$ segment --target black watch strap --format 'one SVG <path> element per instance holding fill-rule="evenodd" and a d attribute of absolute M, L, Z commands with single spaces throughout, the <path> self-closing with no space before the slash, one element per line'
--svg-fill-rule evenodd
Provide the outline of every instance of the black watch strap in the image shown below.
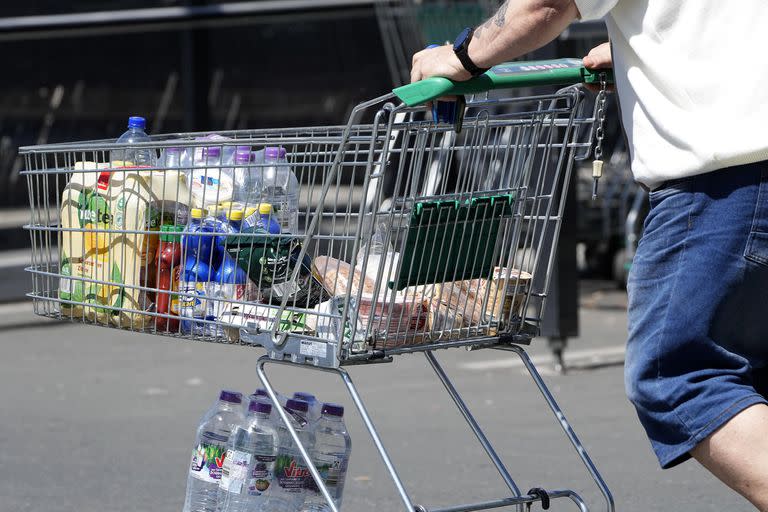
<path fill-rule="evenodd" d="M 466 27 L 459 35 L 454 43 L 453 49 L 457 57 L 465 69 L 474 77 L 485 73 L 490 68 L 481 68 L 476 65 L 469 56 L 468 52 L 469 44 L 472 39 L 474 32 L 474 28 L 470 27 Z"/>

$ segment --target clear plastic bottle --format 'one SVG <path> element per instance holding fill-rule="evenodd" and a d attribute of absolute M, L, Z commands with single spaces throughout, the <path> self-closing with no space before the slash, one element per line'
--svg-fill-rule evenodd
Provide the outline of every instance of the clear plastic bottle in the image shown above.
<path fill-rule="evenodd" d="M 316 422 L 321 416 L 322 408 L 323 404 L 312 394 L 307 392 L 296 392 L 292 395 L 294 399 L 301 400 L 307 402 L 309 406 L 308 414 L 307 416 L 310 423 Z"/>
<path fill-rule="evenodd" d="M 275 218 L 280 225 L 282 233 L 298 234 L 298 214 L 299 184 L 297 179 L 286 159 L 286 150 L 281 147 L 267 147 L 264 152 L 264 164 L 261 179 L 261 187 L 260 202 L 271 203 Z"/>
<path fill-rule="evenodd" d="M 343 420 L 344 409 L 341 405 L 326 403 L 322 405 L 322 414 L 314 429 L 315 443 L 312 455 L 313 461 L 337 507 L 340 509 L 348 464 L 351 453 L 351 440 Z M 317 512 L 330 510 L 327 503 L 312 479 L 309 479 L 308 494 L 301 512 Z"/>
<path fill-rule="evenodd" d="M 248 414 L 243 423 L 234 428 L 231 434 L 219 484 L 217 512 L 256 512 L 262 509 L 274 480 L 274 467 L 277 453 L 278 441 L 277 433 L 270 418 L 272 407 L 269 403 L 259 399 L 253 399 L 249 401 Z"/>
<path fill-rule="evenodd" d="M 386 223 L 380 221 L 377 225 L 373 233 L 369 244 L 364 244 L 360 249 L 357 255 L 356 262 L 356 267 L 358 271 L 362 272 L 366 253 L 368 254 L 367 264 L 365 268 L 365 274 L 371 281 L 375 282 L 381 268 L 381 284 L 379 290 L 381 294 L 385 286 L 388 281 L 393 281 L 396 273 L 399 260 L 399 253 L 395 252 L 391 243 L 386 241 L 387 228 Z"/>
<path fill-rule="evenodd" d="M 307 489 L 306 484 L 308 478 L 311 479 L 311 475 L 307 466 L 292 438 L 288 430 L 279 418 L 276 422 L 277 426 L 279 445 L 275 468 L 276 481 L 265 509 L 271 512 L 297 512 L 305 501 Z M 305 401 L 290 399 L 286 403 L 285 408 L 304 447 L 311 455 L 314 445 L 314 433 L 306 418 L 309 406 Z"/>
<path fill-rule="evenodd" d="M 110 152 L 110 159 L 114 167 L 157 167 L 157 155 L 155 149 L 151 148 L 123 148 L 121 149 L 115 149 Z M 146 127 L 146 121 L 143 117 L 135 116 L 130 116 L 128 122 L 128 128 L 116 141 L 117 144 L 132 144 L 150 142 L 152 141 L 145 131 Z"/>
<path fill-rule="evenodd" d="M 218 400 L 204 416 L 198 428 L 191 459 L 184 508 L 184 512 L 214 512 L 216 508 L 221 470 L 223 466 L 227 447 L 231 433 L 234 427 L 244 421 L 242 406 L 242 395 L 238 392 L 222 390 Z"/>
<path fill-rule="evenodd" d="M 260 179 L 254 189 L 257 176 L 254 175 L 261 170 L 252 166 L 252 156 L 251 148 L 247 146 L 238 146 L 235 152 L 233 164 L 234 190 L 233 196 L 234 200 L 244 205 L 253 206 L 259 204 L 260 184 Z"/>
<path fill-rule="evenodd" d="M 208 208 L 223 202 L 232 200 L 234 185 L 231 168 L 226 168 L 221 153 L 221 148 L 217 146 L 199 147 L 199 155 L 196 149 L 192 168 L 189 177 L 193 206 L 200 208 Z"/>

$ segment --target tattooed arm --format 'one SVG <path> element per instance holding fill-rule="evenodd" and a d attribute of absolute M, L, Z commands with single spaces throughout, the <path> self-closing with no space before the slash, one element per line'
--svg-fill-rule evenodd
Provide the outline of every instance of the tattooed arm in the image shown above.
<path fill-rule="evenodd" d="M 490 67 L 501 62 L 507 61 L 534 50 L 550 42 L 575 19 L 579 17 L 579 13 L 573 0 L 506 0 L 492 17 L 476 29 L 468 50 L 470 57 L 478 67 Z M 463 67 L 455 55 L 451 46 L 442 47 L 421 51 L 414 55 L 411 79 L 415 81 L 432 76 L 442 76 L 456 80 L 466 80 L 471 76 Z"/>

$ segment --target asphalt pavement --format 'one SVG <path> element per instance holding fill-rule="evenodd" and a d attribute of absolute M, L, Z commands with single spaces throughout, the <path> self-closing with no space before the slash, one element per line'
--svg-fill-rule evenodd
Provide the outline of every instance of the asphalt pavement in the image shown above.
<path fill-rule="evenodd" d="M 187 466 L 197 421 L 223 387 L 249 392 L 260 386 L 254 368 L 261 350 L 173 340 L 106 329 L 60 323 L 32 317 L 30 304 L 0 306 L 0 403 L 0 512 L 75 512 L 179 512 L 182 506 Z M 565 357 L 571 369 L 565 376 L 554 373 L 545 340 L 535 340 L 529 349 L 550 388 L 614 494 L 618 511 L 751 511 L 751 507 L 692 462 L 661 472 L 623 390 L 622 369 L 626 317 L 624 293 L 592 285 L 582 295 L 581 338 L 571 340 Z M 504 497 L 506 488 L 422 355 L 399 356 L 394 363 L 349 369 L 413 500 L 430 508 Z M 588 501 L 591 511 L 606 508 L 583 466 L 515 355 L 493 350 L 471 352 L 458 349 L 436 353 L 505 462 L 522 490 L 536 487 L 573 489 Z M 281 367 L 270 367 L 276 386 L 286 394 L 298 390 L 312 391 L 322 399 L 347 405 L 347 422 L 353 441 L 343 511 L 401 511 L 394 488 L 340 381 L 335 376 Z M 576 510 L 571 502 L 556 501 L 550 510 Z"/>

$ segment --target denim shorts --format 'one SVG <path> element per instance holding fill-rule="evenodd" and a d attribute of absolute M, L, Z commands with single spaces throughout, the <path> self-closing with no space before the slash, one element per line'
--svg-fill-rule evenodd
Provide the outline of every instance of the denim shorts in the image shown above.
<path fill-rule="evenodd" d="M 669 468 L 687 460 L 691 449 L 742 410 L 754 404 L 767 403 L 768 389 L 768 186 L 768 161 L 724 169 L 670 182 L 650 193 L 651 207 L 631 270 L 628 285 L 629 302 L 628 313 L 629 333 L 625 369 L 625 384 L 628 397 L 635 407 L 662 467 Z"/>

